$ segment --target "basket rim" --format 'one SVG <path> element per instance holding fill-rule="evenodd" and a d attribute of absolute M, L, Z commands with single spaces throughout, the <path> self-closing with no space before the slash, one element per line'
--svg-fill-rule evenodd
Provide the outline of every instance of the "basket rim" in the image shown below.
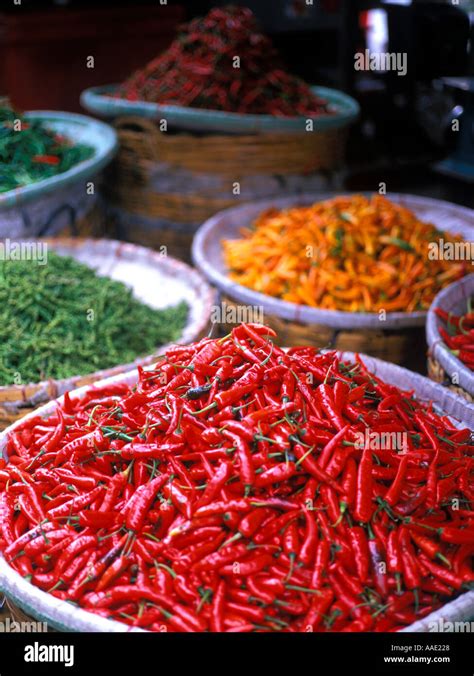
<path fill-rule="evenodd" d="M 474 397 L 474 373 L 454 355 L 450 353 L 444 343 L 439 331 L 442 323 L 434 311 L 438 308 L 448 311 L 452 310 L 453 302 L 459 301 L 461 297 L 465 299 L 474 294 L 474 272 L 465 277 L 452 283 L 437 294 L 428 311 L 426 327 L 426 338 L 430 354 L 440 365 L 450 379 L 455 372 L 460 376 L 458 385 L 470 395 Z"/>
<path fill-rule="evenodd" d="M 326 99 L 336 110 L 336 114 L 325 116 L 302 116 L 290 118 L 281 118 L 271 115 L 242 114 L 208 109 L 202 109 L 172 105 L 165 105 L 143 101 L 131 101 L 110 96 L 119 85 L 116 84 L 87 88 L 81 93 L 80 100 L 83 107 L 90 112 L 108 117 L 114 117 L 125 114 L 136 115 L 152 119 L 167 118 L 169 123 L 184 129 L 203 131 L 220 131 L 232 133 L 251 132 L 304 132 L 307 120 L 313 120 L 313 131 L 322 131 L 341 128 L 351 123 L 359 116 L 360 107 L 357 101 L 342 91 L 326 87 L 309 87 L 313 93 Z"/>
<path fill-rule="evenodd" d="M 304 324 L 320 324 L 337 329 L 366 329 L 389 330 L 424 326 L 428 311 L 402 312 L 387 312 L 385 321 L 380 321 L 378 313 L 353 313 L 345 311 L 327 310 L 282 300 L 248 288 L 232 280 L 218 268 L 208 249 L 209 243 L 215 240 L 221 241 L 221 231 L 228 219 L 243 214 L 241 227 L 254 219 L 262 210 L 272 207 L 282 208 L 308 204 L 341 196 L 359 195 L 372 196 L 373 192 L 360 191 L 304 193 L 290 197 L 258 200 L 220 211 L 200 226 L 194 238 L 192 248 L 192 258 L 195 265 L 214 286 L 234 300 L 250 305 L 263 307 L 264 311 L 286 320 Z M 414 210 L 430 207 L 437 213 L 451 212 L 453 216 L 466 224 L 462 226 L 465 235 L 469 232 L 472 237 L 474 230 L 469 224 L 473 222 L 474 211 L 462 206 L 445 201 L 407 193 L 390 193 L 387 197 L 398 204 Z M 450 228 L 449 224 L 442 229 L 449 232 L 459 231 L 459 228 Z M 238 228 L 232 229 L 238 236 Z M 219 251 L 222 257 L 222 246 Z M 357 317 L 357 325 L 353 324 Z"/>
<path fill-rule="evenodd" d="M 63 601 L 34 586 L 9 566 L 2 555 L 0 555 L 0 591 L 13 600 L 16 605 L 35 618 L 48 622 L 53 627 L 61 630 L 78 631 L 131 631 L 128 625 L 101 617 Z M 385 379 L 397 382 L 401 379 L 412 386 L 414 390 L 430 392 L 429 398 L 437 403 L 439 407 L 449 415 L 457 414 L 457 419 L 467 418 L 470 426 L 474 429 L 474 405 L 470 404 L 442 386 L 425 377 L 403 368 L 361 353 L 361 357 L 369 369 Z M 474 590 L 460 595 L 427 617 L 405 628 L 409 631 L 426 631 L 427 621 L 442 617 L 446 620 L 455 620 L 460 605 L 466 613 L 474 614 Z M 36 416 L 45 417 L 53 411 L 59 401 L 63 401 L 63 397 L 50 401 L 11 425 L 0 433 L 0 455 L 3 454 L 7 436 L 27 419 Z M 95 386 L 102 386 L 112 383 L 125 382 L 131 385 L 136 381 L 138 374 L 137 369 L 99 381 Z M 83 396 L 91 387 L 87 385 L 74 391 L 74 396 Z M 350 352 L 343 352 L 341 357 L 354 362 L 355 354 Z"/>
<path fill-rule="evenodd" d="M 50 124 L 50 128 L 54 130 L 57 126 L 61 127 L 62 133 L 70 139 L 75 140 L 74 132 L 80 130 L 82 134 L 86 134 L 85 142 L 94 147 L 94 154 L 90 158 L 79 163 L 64 172 L 0 194 L 0 211 L 13 207 L 17 207 L 81 181 L 91 177 L 100 172 L 112 159 L 118 150 L 118 137 L 112 126 L 106 123 L 81 114 L 57 111 L 41 110 L 35 110 L 24 113 L 25 119 L 41 120 Z"/>
<path fill-rule="evenodd" d="M 137 358 L 132 362 L 125 364 L 118 364 L 109 368 L 86 374 L 78 374 L 69 378 L 47 380 L 19 385 L 12 384 L 0 386 L 0 392 L 18 392 L 18 400 L 14 402 L 10 401 L 2 401 L 2 406 L 6 409 L 18 407 L 22 404 L 26 405 L 33 399 L 35 394 L 47 391 L 51 386 L 55 387 L 58 394 L 63 394 L 66 390 L 70 391 L 78 387 L 78 382 L 86 378 L 91 382 L 99 381 L 131 370 L 137 367 L 150 365 L 172 345 L 194 341 L 205 329 L 208 323 L 212 308 L 216 301 L 216 293 L 199 272 L 186 263 L 170 256 L 162 256 L 156 251 L 137 244 L 110 239 L 104 239 L 65 237 L 39 238 L 35 240 L 49 244 L 52 248 L 64 246 L 73 248 L 89 247 L 98 250 L 105 246 L 113 253 L 117 252 L 121 257 L 126 256 L 134 257 L 139 253 L 147 255 L 153 266 L 162 266 L 170 277 L 178 272 L 185 281 L 187 286 L 192 287 L 202 302 L 203 310 L 195 319 L 189 317 L 178 340 L 159 346 L 153 354 Z M 35 393 L 25 398 L 25 391 L 33 389 Z M 44 401 L 44 396 L 37 401 Z"/>

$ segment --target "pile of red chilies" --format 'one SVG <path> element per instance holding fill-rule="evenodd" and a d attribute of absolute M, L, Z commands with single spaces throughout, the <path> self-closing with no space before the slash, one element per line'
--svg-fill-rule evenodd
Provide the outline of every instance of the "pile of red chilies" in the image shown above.
<path fill-rule="evenodd" d="M 469 301 L 469 306 L 465 315 L 456 315 L 447 312 L 439 308 L 435 309 L 437 316 L 446 323 L 446 329 L 442 326 L 439 327 L 439 331 L 443 340 L 450 352 L 469 368 L 474 371 L 474 313 L 471 309 L 471 301 Z"/>
<path fill-rule="evenodd" d="M 320 353 L 309 346 L 284 351 L 273 342 L 274 332 L 259 324 L 241 324 L 225 338 L 172 347 L 151 372 L 140 370 L 137 387 L 118 384 L 90 388 L 82 399 L 68 396 L 49 418 L 29 417 L 10 435 L 7 448 L 9 460 L 0 471 L 1 549 L 8 563 L 36 586 L 96 614 L 153 631 L 395 631 L 426 615 L 472 585 L 474 541 L 474 450 L 469 429 L 459 429 L 425 403 L 368 373 L 361 360 L 343 363 L 335 352 Z M 359 441 L 367 433 L 406 433 L 405 452 Z"/>
<path fill-rule="evenodd" d="M 167 50 L 141 70 L 133 74 L 118 90 L 115 95 L 126 99 L 233 112 L 285 116 L 307 115 L 312 116 L 328 114 L 326 102 L 315 96 L 304 81 L 285 70 L 269 38 L 260 33 L 253 13 L 248 8 L 230 7 L 212 9 L 207 16 L 195 19 L 183 27 L 179 35 Z"/>

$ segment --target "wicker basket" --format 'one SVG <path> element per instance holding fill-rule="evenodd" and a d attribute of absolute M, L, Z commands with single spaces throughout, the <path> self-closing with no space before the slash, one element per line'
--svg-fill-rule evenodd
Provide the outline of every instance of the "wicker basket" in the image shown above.
<path fill-rule="evenodd" d="M 199 229 L 193 244 L 193 258 L 196 265 L 213 285 L 221 292 L 224 305 L 235 311 L 220 313 L 225 321 L 215 320 L 224 325 L 224 332 L 229 329 L 233 321 L 225 322 L 228 315 L 251 321 L 253 310 L 257 315 L 254 320 L 264 322 L 276 330 L 283 345 L 290 346 L 305 344 L 355 352 L 363 352 L 422 373 L 426 372 L 426 345 L 424 331 L 426 312 L 387 312 L 383 322 L 377 313 L 354 313 L 324 310 L 288 302 L 260 293 L 236 283 L 230 278 L 222 253 L 222 240 L 238 239 L 242 227 L 249 226 L 262 211 L 270 207 L 283 208 L 300 204 L 308 204 L 336 196 L 333 194 L 322 193 L 295 197 L 261 201 L 245 205 L 216 214 Z M 412 210 L 421 218 L 439 225 L 439 229 L 462 234 L 467 240 L 472 238 L 472 211 L 436 200 L 408 195 L 391 194 L 390 199 Z"/>
<path fill-rule="evenodd" d="M 305 133 L 220 134 L 179 132 L 163 133 L 154 121 L 139 117 L 121 117 L 114 121 L 120 143 L 119 154 L 106 173 L 103 193 L 110 205 L 121 237 L 158 248 L 165 246 L 170 254 L 189 261 L 192 237 L 198 226 L 216 212 L 243 202 L 259 198 L 327 188 L 329 180 L 337 181 L 337 171 L 342 165 L 348 127 L 333 128 Z"/>
<path fill-rule="evenodd" d="M 456 394 L 463 397 L 470 402 L 474 402 L 474 397 L 458 385 L 453 384 L 450 377 L 437 360 L 432 355 L 428 355 L 427 367 L 428 374 L 431 379 L 447 387 Z"/>
<path fill-rule="evenodd" d="M 3 557 L 0 557 L 0 587 L 9 599 L 9 605 L 15 617 L 35 618 L 58 630 L 123 632 L 131 630 L 127 625 L 95 615 L 64 601 L 58 599 L 32 585 L 8 565 Z M 474 422 L 474 406 L 428 379 L 401 368 L 361 354 L 368 369 L 385 381 L 403 389 L 411 388 L 419 400 L 433 402 L 441 411 L 472 429 Z M 474 607 L 474 590 L 464 593 L 427 617 L 412 624 L 407 630 L 422 632 L 430 632 L 430 621 L 444 619 L 444 621 L 464 621 L 473 617 Z M 124 382 L 131 386 L 136 382 L 137 372 L 129 372 L 112 379 L 113 382 Z M 49 415 L 55 402 L 48 402 L 37 414 L 43 417 Z M 5 435 L 0 435 L 0 455 L 5 445 Z M 354 354 L 346 353 L 341 356 L 349 361 L 354 361 Z M 84 390 L 76 392 L 76 396 L 83 396 Z"/>
<path fill-rule="evenodd" d="M 428 312 L 426 330 L 426 336 L 429 350 L 428 355 L 428 374 L 434 380 L 444 385 L 470 402 L 474 402 L 474 373 L 451 353 L 447 349 L 439 332 L 439 326 L 443 324 L 434 311 L 438 308 L 456 314 L 463 314 L 466 310 L 466 303 L 468 298 L 474 296 L 474 273 L 444 288 L 435 298 Z"/>
<path fill-rule="evenodd" d="M 34 630 L 35 631 L 39 631 L 39 625 L 41 625 L 41 629 L 47 631 L 48 633 L 57 631 L 52 628 L 46 623 L 39 623 L 34 618 L 27 614 L 17 606 L 7 597 L 5 597 L 5 601 L 3 617 L 1 617 L 1 621 L 4 622 L 8 619 L 12 622 L 18 623 L 20 626 L 20 630 L 22 631 L 21 627 L 27 625 L 28 627 L 28 631 Z"/>
<path fill-rule="evenodd" d="M 409 369 L 422 373 L 426 372 L 424 360 L 419 358 L 426 350 L 424 327 L 378 330 L 371 330 L 350 328 L 340 329 L 321 324 L 307 323 L 302 323 L 285 319 L 265 312 L 262 321 L 277 332 L 279 344 L 283 346 L 307 345 L 322 348 L 353 352 L 362 352 L 386 361 L 402 365 Z M 231 316 L 233 308 L 237 314 L 240 306 L 231 299 L 225 296 L 222 302 L 229 310 Z M 220 327 L 223 336 L 230 331 L 236 324 L 224 321 Z M 257 314 L 252 318 L 250 309 L 249 321 L 262 319 Z"/>

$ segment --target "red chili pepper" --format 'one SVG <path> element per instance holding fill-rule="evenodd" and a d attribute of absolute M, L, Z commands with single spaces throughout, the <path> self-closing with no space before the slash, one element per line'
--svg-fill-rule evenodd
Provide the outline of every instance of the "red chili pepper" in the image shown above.
<path fill-rule="evenodd" d="M 306 524 L 306 530 L 304 539 L 301 547 L 299 551 L 298 559 L 306 566 L 311 566 L 314 561 L 316 552 L 318 536 L 318 531 L 316 522 L 314 518 L 307 508 L 303 508 Z"/>
<path fill-rule="evenodd" d="M 363 451 L 358 470 L 357 481 L 354 515 L 356 519 L 361 522 L 368 522 L 371 518 L 373 513 L 372 494 L 372 451 L 366 446 Z"/>
<path fill-rule="evenodd" d="M 305 617 L 302 621 L 302 626 L 304 631 L 315 631 L 320 626 L 334 599 L 334 594 L 332 590 L 328 588 L 324 588 L 321 592 L 320 596 L 316 597 L 312 600 L 310 609 Z"/>
<path fill-rule="evenodd" d="M 402 565 L 402 572 L 406 587 L 411 590 L 419 588 L 421 584 L 420 576 L 416 562 L 414 553 L 410 541 L 409 531 L 405 528 L 401 527 L 398 534 L 398 540 L 400 549 Z"/>
<path fill-rule="evenodd" d="M 131 565 L 131 561 L 129 557 L 121 555 L 108 567 L 99 579 L 96 587 L 96 591 L 99 592 L 107 588 Z"/>
<path fill-rule="evenodd" d="M 351 456 L 347 460 L 344 470 L 342 481 L 343 499 L 347 507 L 352 507 L 355 501 L 357 486 L 357 466 L 355 461 Z"/>
<path fill-rule="evenodd" d="M 94 536 L 90 536 L 84 535 L 72 541 L 64 550 L 58 560 L 55 567 L 55 572 L 57 576 L 60 576 L 62 572 L 74 556 L 89 548 L 97 543 L 97 538 Z"/>
<path fill-rule="evenodd" d="M 126 515 L 125 524 L 128 529 L 138 533 L 141 530 L 146 514 L 154 500 L 155 500 L 159 491 L 170 477 L 166 474 L 162 474 L 149 482 L 149 483 L 139 487 L 131 500 L 126 507 Z"/>
<path fill-rule="evenodd" d="M 226 587 L 225 583 L 222 579 L 218 584 L 218 585 L 213 597 L 210 623 L 212 632 L 224 632 L 224 608 Z"/>
<path fill-rule="evenodd" d="M 403 455 L 398 466 L 397 473 L 389 489 L 385 495 L 385 500 L 389 505 L 394 506 L 396 505 L 400 497 L 404 484 L 408 466 L 409 459 L 409 455 Z"/>
<path fill-rule="evenodd" d="M 263 377 L 264 369 L 259 364 L 255 364 L 250 368 L 249 368 L 241 378 L 235 382 L 231 388 L 218 393 L 217 394 L 214 401 L 218 408 L 222 409 L 242 399 L 244 395 L 250 393 L 261 380 Z"/>
<path fill-rule="evenodd" d="M 258 599 L 267 605 L 271 605 L 276 601 L 277 597 L 277 592 L 274 590 L 270 590 L 263 585 L 264 584 L 259 584 L 259 580 L 258 576 L 253 577 L 249 576 L 246 581 L 247 586 L 253 597 Z M 279 590 L 281 594 L 284 592 L 284 587 L 282 583 L 280 584 Z"/>
<path fill-rule="evenodd" d="M 424 554 L 420 554 L 419 558 L 422 563 L 434 577 L 439 579 L 443 582 L 456 589 L 460 589 L 464 582 L 462 578 L 455 574 L 435 564 L 428 559 Z"/>
<path fill-rule="evenodd" d="M 345 423 L 342 417 L 336 407 L 330 386 L 327 384 L 322 384 L 318 386 L 320 398 L 320 405 L 327 418 L 333 423 L 337 430 L 341 430 L 345 427 Z"/>
<path fill-rule="evenodd" d="M 53 523 L 46 523 L 44 524 L 37 525 L 11 542 L 8 547 L 5 548 L 4 552 L 5 556 L 11 558 L 20 552 L 26 544 L 40 535 L 49 533 L 48 532 L 57 528 Z M 13 514 L 13 511 L 9 512 Z"/>
<path fill-rule="evenodd" d="M 217 501 L 201 507 L 197 508 L 195 515 L 200 517 L 203 516 L 208 516 L 218 514 L 223 514 L 226 512 L 231 511 L 246 512 L 251 510 L 252 508 L 251 502 L 245 498 L 240 499 L 235 499 L 227 501 Z"/>
<path fill-rule="evenodd" d="M 100 512 L 109 512 L 116 502 L 118 497 L 125 486 L 128 476 L 128 469 L 125 471 L 114 475 L 108 485 L 104 499 L 99 509 Z"/>
<path fill-rule="evenodd" d="M 448 543 L 455 544 L 463 544 L 474 545 L 474 526 L 469 527 L 464 529 L 460 528 L 455 528 L 447 526 L 443 526 L 439 531 L 440 536 L 441 540 Z"/>
<path fill-rule="evenodd" d="M 336 448 L 344 438 L 349 428 L 349 425 L 345 425 L 345 426 L 341 428 L 337 434 L 335 434 L 331 440 L 323 449 L 317 461 L 320 466 L 324 469 L 329 462 Z"/>
<path fill-rule="evenodd" d="M 447 558 L 442 554 L 439 549 L 439 545 L 434 541 L 429 538 L 414 531 L 410 530 L 411 539 L 425 554 L 431 558 L 440 558 L 440 560 L 444 561 L 447 565 L 451 565 Z"/>
<path fill-rule="evenodd" d="M 329 563 L 330 553 L 330 543 L 325 539 L 321 539 L 317 549 L 315 565 L 312 576 L 311 585 L 312 589 L 319 589 L 323 583 L 323 576 L 327 569 Z"/>
<path fill-rule="evenodd" d="M 32 159 L 32 162 L 44 164 L 54 165 L 58 165 L 60 162 L 60 158 L 59 156 L 49 155 L 41 155 L 37 154 L 39 155 L 33 155 L 31 159 Z"/>
<path fill-rule="evenodd" d="M 369 546 L 367 536 L 364 529 L 358 526 L 354 526 L 348 530 L 349 536 L 354 555 L 357 573 L 360 581 L 366 583 L 368 578 L 369 568 L 370 563 L 369 558 Z"/>
<path fill-rule="evenodd" d="M 57 519 L 61 517 L 67 516 L 93 503 L 95 499 L 102 495 L 103 491 L 105 490 L 103 486 L 98 486 L 89 492 L 74 498 L 56 507 L 47 509 L 48 517 L 50 519 Z M 51 502 L 49 506 L 51 508 Z"/>
<path fill-rule="evenodd" d="M 235 434 L 226 430 L 223 430 L 223 435 L 230 439 L 236 448 L 240 463 L 239 468 L 241 479 L 244 486 L 248 489 L 253 485 L 255 478 L 255 474 L 252 459 L 252 457 L 248 443 Z"/>
<path fill-rule="evenodd" d="M 294 453 L 302 467 L 310 474 L 323 483 L 326 483 L 333 488 L 336 492 L 341 493 L 342 491 L 341 487 L 325 472 L 320 468 L 314 459 L 310 454 L 312 449 L 307 450 L 300 444 L 296 443 L 293 447 Z"/>
<path fill-rule="evenodd" d="M 264 521 L 268 519 L 273 513 L 271 509 L 269 509 L 260 507 L 253 510 L 242 518 L 238 526 L 239 533 L 248 538 L 251 538 L 258 530 Z"/>
<path fill-rule="evenodd" d="M 299 515 L 299 511 L 295 511 L 293 510 L 276 517 L 272 520 L 268 521 L 254 536 L 254 540 L 257 544 L 261 544 L 268 540 L 277 533 L 285 528 L 288 524 L 297 519 Z"/>
<path fill-rule="evenodd" d="M 233 544 L 235 545 L 230 545 L 208 555 L 196 563 L 194 567 L 197 570 L 213 571 L 232 561 L 237 561 L 247 553 L 247 549 L 245 544 Z"/>
<path fill-rule="evenodd" d="M 54 464 L 57 467 L 63 462 L 80 452 L 87 451 L 92 453 L 96 449 L 103 450 L 107 443 L 100 429 L 97 429 L 73 440 L 61 448 L 55 457 Z"/>
<path fill-rule="evenodd" d="M 262 555 L 257 555 L 249 561 L 238 562 L 238 566 L 234 569 L 234 565 L 225 565 L 218 570 L 221 575 L 235 575 L 237 569 L 237 575 L 245 577 L 255 574 L 267 566 L 272 562 L 272 557 L 267 554 L 260 554 Z"/>
<path fill-rule="evenodd" d="M 259 488 L 286 481 L 296 474 L 296 465 L 292 462 L 288 462 L 286 463 L 281 463 L 270 468 L 257 476 L 254 482 L 255 486 Z"/>
<path fill-rule="evenodd" d="M 386 569 L 386 563 L 383 558 L 381 549 L 375 537 L 370 537 L 368 541 L 368 545 L 373 576 L 376 589 L 384 599 L 388 594 L 388 583 Z"/>

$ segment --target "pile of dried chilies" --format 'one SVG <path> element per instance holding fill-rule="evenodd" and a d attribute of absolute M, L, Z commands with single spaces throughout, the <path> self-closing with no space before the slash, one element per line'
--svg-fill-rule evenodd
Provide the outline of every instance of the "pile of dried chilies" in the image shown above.
<path fill-rule="evenodd" d="M 90 146 L 83 144 L 75 144 L 67 138 L 52 131 L 43 120 L 26 119 L 6 105 L 0 109 L 0 193 L 21 187 L 56 175 L 67 171 L 75 165 L 91 157 L 94 153 L 94 149 Z"/>
<path fill-rule="evenodd" d="M 118 88 L 114 95 L 134 101 L 138 100 L 197 108 L 256 114 L 269 114 L 277 116 L 316 116 L 330 114 L 326 102 L 315 95 L 304 81 L 286 71 L 269 38 L 260 33 L 255 17 L 249 8 L 228 6 L 213 9 L 204 17 L 195 19 L 183 27 L 177 38 L 166 51 L 132 76 Z"/>
<path fill-rule="evenodd" d="M 465 365 L 472 370 L 474 370 L 474 313 L 472 310 L 472 297 L 467 300 L 467 309 L 465 315 L 456 315 L 445 311 L 440 308 L 435 309 L 436 315 L 446 324 L 446 329 L 442 326 L 439 327 L 440 334 L 449 351 L 461 361 Z"/>
<path fill-rule="evenodd" d="M 135 389 L 119 384 L 90 389 L 82 399 L 68 396 L 47 420 L 31 416 L 10 435 L 7 448 L 9 460 L 0 469 L 1 551 L 12 567 L 38 587 L 96 614 L 155 631 L 393 631 L 431 612 L 472 584 L 474 540 L 474 450 L 469 429 L 460 429 L 406 392 L 385 383 L 366 370 L 362 362 L 345 363 L 333 352 L 322 354 L 307 346 L 284 352 L 272 342 L 273 332 L 259 324 L 237 326 L 228 337 L 172 348 L 152 371 L 141 371 Z M 404 450 L 359 442 L 368 430 L 378 434 L 405 433 Z"/>
<path fill-rule="evenodd" d="M 437 292 L 452 281 L 465 275 L 468 270 L 466 263 L 429 259 L 429 246 L 441 237 L 450 242 L 463 241 L 460 237 L 440 232 L 434 225 L 419 220 L 413 212 L 379 195 L 368 198 L 362 195 L 342 196 L 303 207 L 295 207 L 284 210 L 270 209 L 259 215 L 252 227 L 243 230 L 243 239 L 224 240 L 224 256 L 233 280 L 256 291 L 291 302 L 329 310 L 356 312 L 398 311 L 409 312 L 428 309 Z"/>

